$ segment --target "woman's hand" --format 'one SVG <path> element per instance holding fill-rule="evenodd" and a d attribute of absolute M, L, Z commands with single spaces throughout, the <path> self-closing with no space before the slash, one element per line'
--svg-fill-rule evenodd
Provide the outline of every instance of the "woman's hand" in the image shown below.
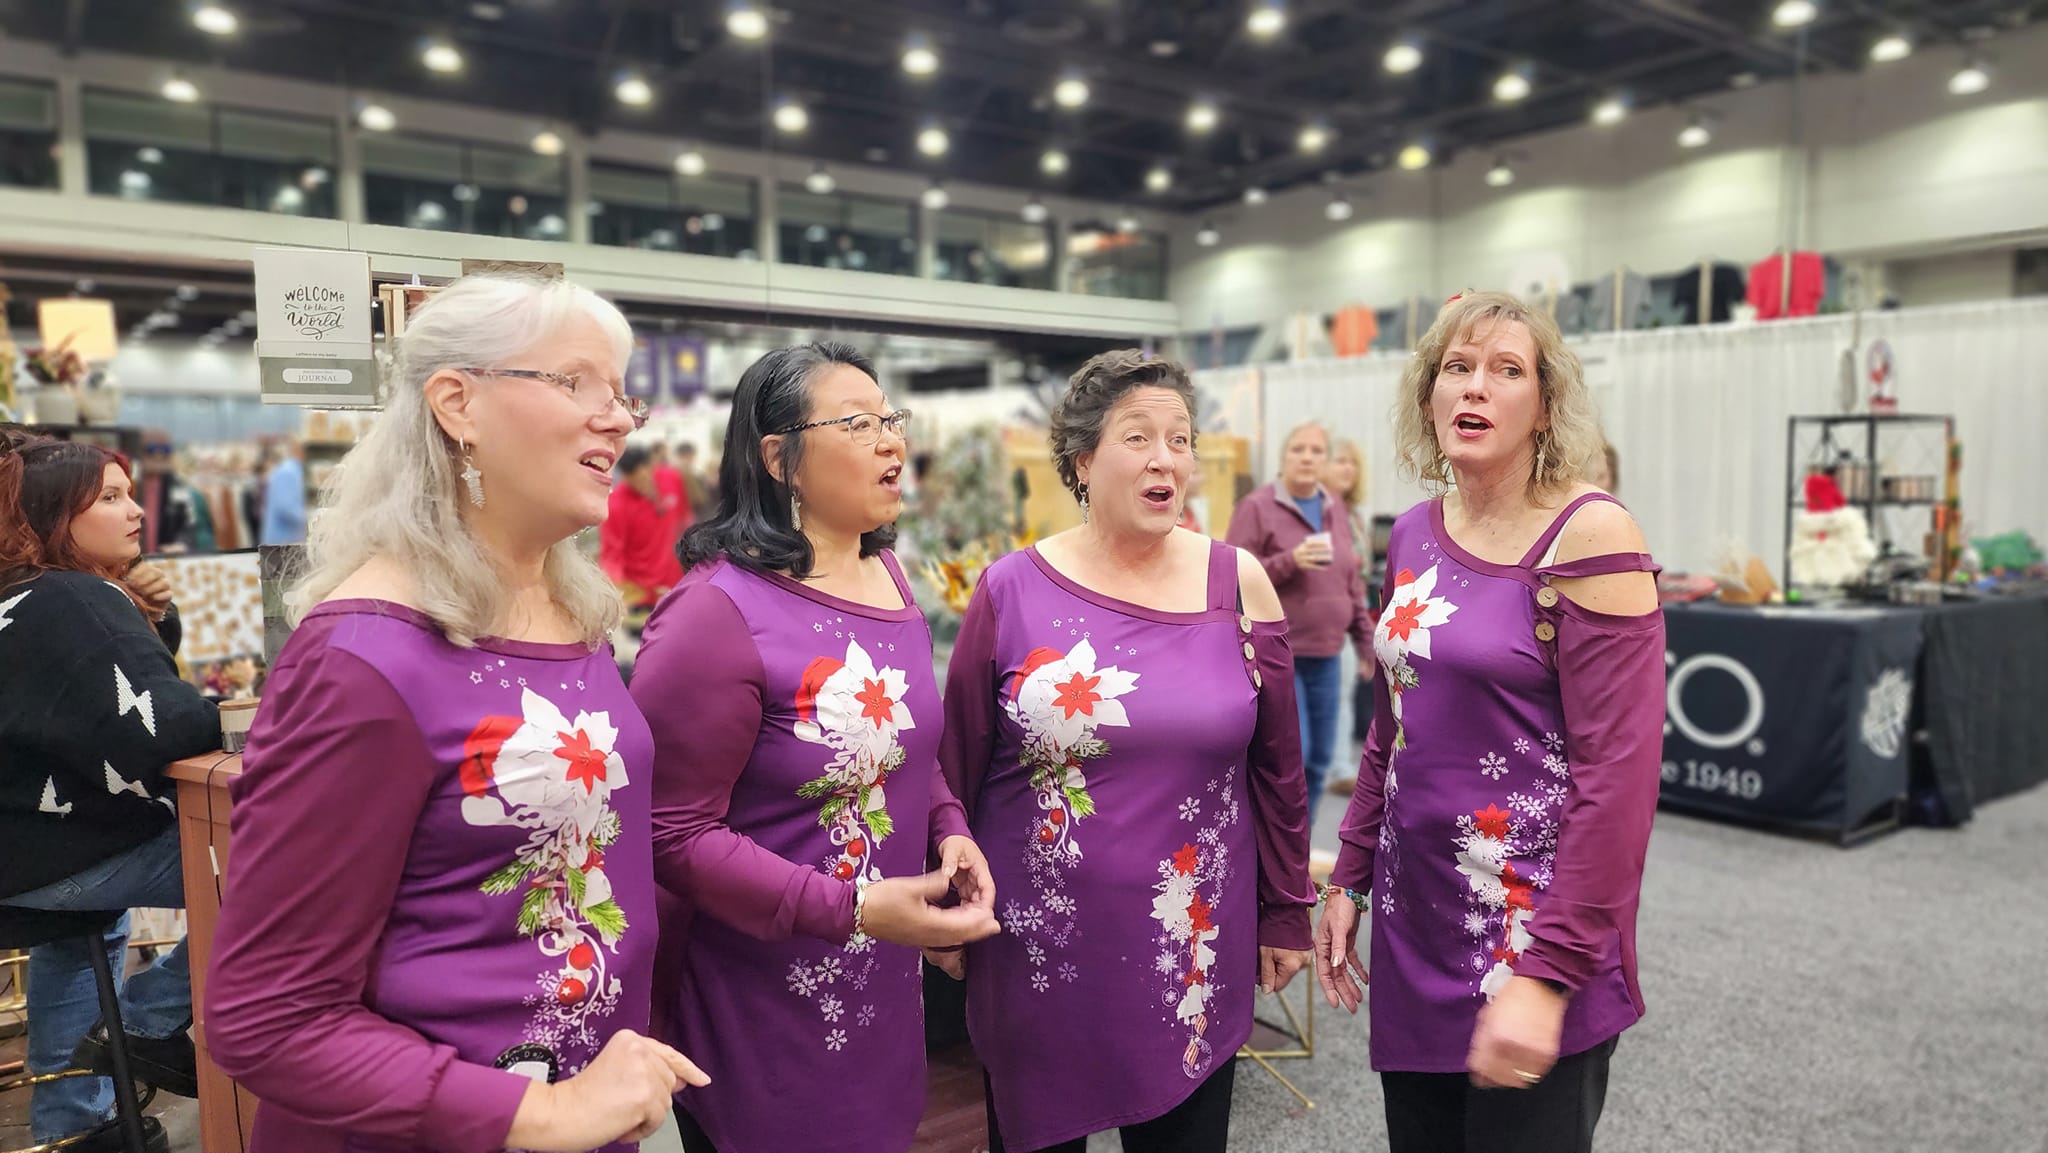
<path fill-rule="evenodd" d="M 965 969 L 965 952 L 961 949 L 927 949 L 922 950 L 925 960 L 956 981 L 964 981 Z"/>
<path fill-rule="evenodd" d="M 129 570 L 125 579 L 131 590 L 155 613 L 161 614 L 168 609 L 175 597 L 168 575 L 158 566 L 147 563 L 138 563 Z"/>
<path fill-rule="evenodd" d="M 615 1033 L 595 1059 L 580 1073 L 552 1086 L 537 1082 L 528 1088 L 507 1135 L 508 1146 L 548 1153 L 575 1153 L 618 1141 L 638 1141 L 650 1136 L 662 1126 L 671 1109 L 673 1095 L 681 1085 L 704 1086 L 710 1079 L 687 1058 L 669 1046 L 628 1030 Z"/>
<path fill-rule="evenodd" d="M 1556 1062 L 1567 998 L 1542 980 L 1514 976 L 1491 1003 L 1480 1008 L 1467 1062 L 1472 1083 L 1480 1087 L 1525 1089 L 1541 1081 Z"/>
<path fill-rule="evenodd" d="M 1314 934 L 1314 954 L 1317 976 L 1329 1004 L 1355 1014 L 1365 998 L 1364 986 L 1369 983 L 1369 974 L 1355 951 L 1360 911 L 1347 895 L 1324 902 L 1323 914 L 1317 923 Z"/>
<path fill-rule="evenodd" d="M 1304 538 L 1292 551 L 1292 556 L 1297 566 L 1304 569 L 1319 569 L 1329 566 L 1332 562 L 1331 548 L 1327 542 L 1312 538 Z"/>
<path fill-rule="evenodd" d="M 867 886 L 862 902 L 861 927 L 868 935 L 884 941 L 921 947 L 951 947 L 986 938 L 1001 930 L 992 910 L 992 885 L 989 890 L 989 907 L 973 902 L 945 909 L 935 905 L 951 891 L 952 877 L 942 868 L 917 877 L 884 879 Z"/>
<path fill-rule="evenodd" d="M 961 903 L 992 911 L 995 906 L 995 885 L 985 856 L 970 837 L 958 834 L 944 838 L 939 844 L 940 864 L 939 871 L 947 877 L 951 888 L 958 896 Z"/>
<path fill-rule="evenodd" d="M 1259 987 L 1262 992 L 1277 993 L 1285 989 L 1297 973 L 1310 964 L 1311 954 L 1303 951 L 1265 946 L 1259 946 L 1260 972 Z"/>

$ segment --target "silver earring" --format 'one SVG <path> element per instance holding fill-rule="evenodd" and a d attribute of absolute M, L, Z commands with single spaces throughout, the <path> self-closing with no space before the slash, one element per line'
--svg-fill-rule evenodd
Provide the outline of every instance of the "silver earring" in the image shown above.
<path fill-rule="evenodd" d="M 464 466 L 461 475 L 467 489 L 468 498 L 474 507 L 481 509 L 485 503 L 481 472 L 476 466 L 467 443 L 464 439 L 460 444 Z"/>
<path fill-rule="evenodd" d="M 1542 482 L 1546 474 L 1547 463 L 1545 446 L 1543 441 L 1539 439 L 1535 478 L 1538 483 Z"/>
<path fill-rule="evenodd" d="M 1089 523 L 1090 517 L 1089 499 L 1087 491 L 1084 485 L 1079 497 L 1079 502 L 1082 521 L 1084 525 Z"/>
<path fill-rule="evenodd" d="M 793 530 L 801 532 L 802 522 L 800 510 L 800 499 L 797 493 L 792 489 L 790 501 L 790 511 Z"/>

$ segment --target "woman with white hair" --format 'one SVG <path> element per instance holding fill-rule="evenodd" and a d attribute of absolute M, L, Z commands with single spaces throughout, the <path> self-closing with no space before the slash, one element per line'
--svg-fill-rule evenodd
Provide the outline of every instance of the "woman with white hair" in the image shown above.
<path fill-rule="evenodd" d="M 218 1065 L 262 1099 L 251 1150 L 325 1153 L 372 1143 L 382 1150 L 581 1150 L 636 1141 L 657 1129 L 679 1084 L 706 1080 L 682 1055 L 646 1037 L 655 936 L 650 824 L 651 738 L 604 641 L 622 611 L 617 592 L 570 538 L 604 519 L 614 463 L 646 409 L 621 389 L 631 332 L 616 308 L 567 281 L 479 275 L 450 284 L 417 311 L 400 341 L 389 406 L 342 465 L 312 526 L 306 575 L 289 602 L 297 628 L 273 670 L 234 791 L 233 852 L 207 991 L 204 1038 Z"/>
<path fill-rule="evenodd" d="M 1643 1014 L 1633 930 L 1662 757 L 1664 633 L 1645 539 L 1621 505 L 1579 479 L 1602 443 L 1579 363 L 1548 316 L 1500 293 L 1457 298 L 1424 337 L 1405 375 L 1394 419 L 1406 470 L 1445 494 L 1405 513 L 1392 528 L 1386 596 L 1374 636 L 1378 705 L 1315 942 L 1318 976 L 1330 1003 L 1357 1012 L 1367 975 L 1354 943 L 1361 916 L 1371 909 L 1371 1065 L 1381 1073 L 1392 1153 L 1497 1148 L 1546 1153 L 1590 1150 L 1617 1036 Z"/>

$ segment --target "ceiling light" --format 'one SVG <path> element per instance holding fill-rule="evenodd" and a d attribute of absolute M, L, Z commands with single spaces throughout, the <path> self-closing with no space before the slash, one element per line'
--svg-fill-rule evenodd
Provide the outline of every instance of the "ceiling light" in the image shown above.
<path fill-rule="evenodd" d="M 1351 218 L 1354 211 L 1353 205 L 1347 197 L 1339 193 L 1326 205 L 1324 213 L 1327 219 L 1333 222 L 1342 222 Z"/>
<path fill-rule="evenodd" d="M 635 107 L 643 107 L 653 103 L 654 95 L 652 87 L 644 78 L 636 75 L 627 75 L 619 80 L 615 87 L 615 96 L 621 103 Z"/>
<path fill-rule="evenodd" d="M 1254 8 L 1247 16 L 1246 29 L 1254 36 L 1261 39 L 1271 39 L 1277 36 L 1286 28 L 1286 11 L 1279 3 L 1269 0 Z"/>
<path fill-rule="evenodd" d="M 936 126 L 928 126 L 919 132 L 916 143 L 919 152 L 928 157 L 939 157 L 945 155 L 950 146 L 949 136 L 943 128 Z"/>
<path fill-rule="evenodd" d="M 196 299 L 199 295 L 199 291 L 196 286 L 189 284 L 180 284 L 175 291 L 175 295 L 179 301 L 189 302 Z"/>
<path fill-rule="evenodd" d="M 1267 200 L 1268 194 L 1263 187 L 1253 186 L 1245 189 L 1243 196 L 1244 203 L 1249 206 L 1256 206 L 1264 204 Z"/>
<path fill-rule="evenodd" d="M 422 51 L 422 64 L 431 71 L 442 74 L 453 74 L 461 71 L 464 66 L 463 56 L 457 48 L 444 41 L 436 41 L 428 44 Z"/>
<path fill-rule="evenodd" d="M 1488 186 L 1496 188 L 1504 188 L 1514 183 L 1516 177 L 1514 171 L 1504 157 L 1496 160 L 1492 167 L 1488 171 L 1485 178 Z"/>
<path fill-rule="evenodd" d="M 1119 217 L 1116 225 L 1119 232 L 1128 234 L 1137 232 L 1140 228 L 1140 223 L 1135 216 L 1126 213 Z"/>
<path fill-rule="evenodd" d="M 125 194 L 142 195 L 148 192 L 152 184 L 152 177 L 146 172 L 134 169 L 122 171 L 119 180 L 121 189 Z"/>
<path fill-rule="evenodd" d="M 1701 148 L 1711 141 L 1711 133 L 1703 119 L 1695 117 L 1678 136 L 1678 143 L 1683 147 L 1690 149 Z"/>
<path fill-rule="evenodd" d="M 361 109 L 358 115 L 359 124 L 366 130 L 377 132 L 389 132 L 397 125 L 395 115 L 386 107 L 376 104 L 368 104 Z"/>
<path fill-rule="evenodd" d="M 1313 155 L 1322 152 L 1328 144 L 1330 136 L 1329 130 L 1325 126 L 1318 124 L 1310 124 L 1301 129 L 1297 138 L 1297 146 L 1302 153 Z"/>
<path fill-rule="evenodd" d="M 1150 52 L 1154 57 L 1164 59 L 1173 57 L 1180 52 L 1180 44 L 1176 41 L 1165 39 L 1155 39 L 1148 46 Z"/>
<path fill-rule="evenodd" d="M 174 76 L 165 82 L 160 92 L 165 99 L 179 103 L 192 103 L 199 100 L 200 92 L 194 83 L 182 77 Z"/>
<path fill-rule="evenodd" d="M 1410 41 L 1400 41 L 1389 47 L 1383 57 L 1382 63 L 1386 71 L 1395 74 L 1407 74 L 1419 68 L 1423 60 L 1423 53 L 1419 45 Z"/>
<path fill-rule="evenodd" d="M 501 4 L 484 0 L 477 0 L 469 5 L 469 11 L 474 18 L 484 21 L 497 21 L 502 19 L 504 15 L 504 9 Z"/>
<path fill-rule="evenodd" d="M 723 230 L 726 225 L 725 218 L 720 213 L 705 213 L 701 219 L 701 228 L 707 232 L 715 232 Z"/>
<path fill-rule="evenodd" d="M 565 149 L 565 142 L 559 134 L 549 130 L 544 130 L 532 137 L 531 144 L 532 150 L 541 156 L 552 157 L 561 155 Z"/>
<path fill-rule="evenodd" d="M 1912 53 L 1913 46 L 1909 38 L 1902 34 L 1891 34 L 1874 43 L 1870 51 L 1871 61 L 1879 63 L 1889 63 L 1904 59 Z"/>
<path fill-rule="evenodd" d="M 312 166 L 303 170 L 300 177 L 300 183 L 303 188 L 308 189 L 318 188 L 328 183 L 331 178 L 331 174 L 328 169 L 318 166 Z"/>
<path fill-rule="evenodd" d="M 1069 76 L 1059 81 L 1054 88 L 1053 96 L 1055 101 L 1060 107 L 1068 109 L 1078 109 L 1087 103 L 1090 93 L 1087 83 L 1078 77 Z"/>
<path fill-rule="evenodd" d="M 807 191 L 820 196 L 830 195 L 836 187 L 836 180 L 825 166 L 819 165 L 804 179 L 804 185 Z"/>
<path fill-rule="evenodd" d="M 305 202 L 305 196 L 301 189 L 293 185 L 284 185 L 278 189 L 274 197 L 274 204 L 279 210 L 292 211 L 302 208 Z"/>
<path fill-rule="evenodd" d="M 1986 91 L 1991 81 L 1986 67 L 1981 61 L 1971 60 L 1950 78 L 1948 88 L 1951 94 L 1962 96 L 1974 95 Z"/>
<path fill-rule="evenodd" d="M 1145 186 L 1148 191 L 1156 194 L 1166 192 L 1172 185 L 1172 176 L 1171 171 L 1163 166 L 1155 166 L 1147 172 L 1145 179 Z"/>
<path fill-rule="evenodd" d="M 761 40 L 767 35 L 769 24 L 767 14 L 756 5 L 749 3 L 735 3 L 728 12 L 726 26 L 729 33 L 739 39 L 751 41 Z"/>
<path fill-rule="evenodd" d="M 939 70 L 940 62 L 938 55 L 930 46 L 922 44 L 914 44 L 905 50 L 901 60 L 901 66 L 906 73 L 915 76 L 931 76 Z"/>
<path fill-rule="evenodd" d="M 225 37 L 233 35 L 238 29 L 238 19 L 233 11 L 221 5 L 215 4 L 203 4 L 194 10 L 192 17 L 194 25 L 202 31 L 215 36 Z"/>
<path fill-rule="evenodd" d="M 162 163 L 165 157 L 161 150 L 153 146 L 145 146 L 137 151 L 137 159 L 142 163 L 149 165 L 156 165 Z"/>
<path fill-rule="evenodd" d="M 678 174 L 688 177 L 695 177 L 703 175 L 708 167 L 702 152 L 692 149 L 679 153 L 674 161 L 674 169 Z"/>
<path fill-rule="evenodd" d="M 1431 163 L 1432 155 L 1428 146 L 1420 142 L 1415 142 L 1407 145 L 1401 149 L 1397 157 L 1398 166 L 1407 171 L 1417 171 L 1427 168 Z"/>
<path fill-rule="evenodd" d="M 426 225 L 438 225 L 446 220 L 446 209 L 436 201 L 425 201 L 418 206 L 415 213 L 416 220 L 420 223 Z"/>
<path fill-rule="evenodd" d="M 1216 104 L 1207 100 L 1199 100 L 1190 106 L 1186 115 L 1186 126 L 1189 131 L 1200 134 L 1212 131 L 1218 124 L 1221 115 Z"/>
<path fill-rule="evenodd" d="M 773 121 L 776 128 L 786 134 L 799 134 L 805 132 L 809 124 L 807 111 L 801 103 L 792 100 L 781 103 L 773 113 Z"/>
<path fill-rule="evenodd" d="M 1198 246 L 1205 247 L 1215 247 L 1220 241 L 1220 233 L 1212 222 L 1204 220 L 1195 235 L 1195 241 Z"/>
<path fill-rule="evenodd" d="M 1596 106 L 1592 114 L 1593 121 L 1597 124 L 1611 126 L 1625 119 L 1628 110 L 1625 101 L 1618 97 L 1610 97 Z"/>
<path fill-rule="evenodd" d="M 1817 5 L 1811 0 L 1783 0 L 1775 6 L 1772 16 L 1772 21 L 1776 26 L 1787 29 L 1801 27 L 1811 23 L 1817 17 Z"/>
<path fill-rule="evenodd" d="M 1048 210 L 1041 200 L 1034 196 L 1026 201 L 1021 210 L 1022 219 L 1028 223 L 1035 224 L 1043 223 L 1049 215 Z"/>
<path fill-rule="evenodd" d="M 454 185 L 451 190 L 451 196 L 457 203 L 470 203 L 476 201 L 480 195 L 480 190 L 477 185 L 465 182 Z"/>
<path fill-rule="evenodd" d="M 1057 149 L 1048 149 L 1042 155 L 1040 161 L 1041 173 L 1050 176 L 1059 176 L 1064 174 L 1068 171 L 1070 163 L 1068 155 L 1064 151 Z"/>
<path fill-rule="evenodd" d="M 1761 81 L 1759 74 L 1753 71 L 1745 71 L 1736 74 L 1730 78 L 1730 86 L 1737 90 L 1745 90 L 1756 87 Z"/>
<path fill-rule="evenodd" d="M 1526 74 L 1520 70 L 1510 70 L 1499 77 L 1492 88 L 1495 100 L 1507 103 L 1516 102 L 1526 98 L 1530 94 L 1531 84 Z"/>
<path fill-rule="evenodd" d="M 566 223 L 562 217 L 556 214 L 551 213 L 543 216 L 537 223 L 537 229 L 543 236 L 559 236 L 565 231 Z"/>
<path fill-rule="evenodd" d="M 941 183 L 935 181 L 923 191 L 920 199 L 923 207 L 928 210 L 936 212 L 945 209 L 949 202 L 949 195 Z"/>

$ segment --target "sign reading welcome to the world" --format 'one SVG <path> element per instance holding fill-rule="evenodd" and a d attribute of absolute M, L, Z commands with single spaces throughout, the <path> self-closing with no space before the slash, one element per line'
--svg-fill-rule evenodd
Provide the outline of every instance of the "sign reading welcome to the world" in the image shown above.
<path fill-rule="evenodd" d="M 371 340 L 371 287 L 368 255 L 363 253 L 281 248 L 258 248 L 254 258 L 258 319 L 256 344 L 264 402 L 329 407 L 371 407 L 377 402 L 377 382 Z"/>

